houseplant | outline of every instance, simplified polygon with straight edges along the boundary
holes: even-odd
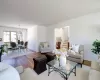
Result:
[[[92,45],[94,47],[91,49],[94,54],[100,55],[100,40],[95,40]]]
[[[0,63],[1,61],[1,57],[4,51],[5,52],[6,52],[4,48],[4,45],[1,45],[0,50]]]

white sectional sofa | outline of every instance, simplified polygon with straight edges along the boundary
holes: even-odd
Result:
[[[100,64],[98,62],[92,61],[91,68],[90,70],[85,70],[82,68],[77,68],[76,72],[76,76],[72,79],[69,80],[100,80]],[[30,68],[23,69],[23,68],[24,67],[20,66],[16,68],[20,75],[20,80],[38,80],[34,74],[34,71]]]
[[[69,48],[68,55],[67,59],[81,64],[81,68],[82,66],[82,65],[84,57],[84,45],[75,45],[80,47],[77,48],[76,46],[77,51],[74,51],[73,47],[71,47],[71,51]],[[75,48],[75,47],[74,46],[74,48]]]
[[[34,74],[34,72],[31,68],[27,68],[25,69],[21,66],[17,67],[16,66],[16,70],[19,72],[20,76],[20,80],[37,80]]]
[[[82,69],[83,68],[78,68],[77,71],[76,75],[77,73],[77,75],[75,80],[100,80],[100,64],[98,62],[92,61],[91,67],[90,71]]]

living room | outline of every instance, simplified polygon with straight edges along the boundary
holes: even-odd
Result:
[[[0,63],[1,64],[0,71],[0,80],[34,80],[32,79],[41,80],[56,80],[54,79],[63,80],[65,79],[68,80],[98,80],[100,79],[100,60],[99,56],[100,48],[97,49],[97,47],[100,43],[99,44],[100,35],[99,37],[100,31],[100,22],[99,24],[100,18],[100,1],[94,0],[96,1],[86,0],[78,0],[74,1],[70,0],[61,0],[63,1],[57,0],[52,0],[48,1],[44,0],[20,0],[14,1],[16,0],[11,0],[5,1],[7,0],[1,0],[0,3],[0,44],[3,44],[1,43],[2,41],[4,45],[5,44],[4,33],[8,32],[10,38],[8,37],[10,41],[8,42],[15,41],[16,36],[11,37],[11,35],[15,34],[22,33],[22,35],[20,39],[20,41],[28,42],[27,47],[28,48],[21,49],[19,46],[18,50],[10,51],[8,51],[15,55],[13,56],[15,57],[10,57],[13,55],[6,54],[7,58],[4,62],[2,57],[1,56],[2,59]],[[55,29],[62,29],[66,27],[69,27],[68,31],[67,38],[62,39],[59,41],[60,40],[55,40]],[[75,46],[79,48],[81,44],[82,45],[84,49],[79,53],[77,49],[76,53],[74,50],[76,50]],[[62,41],[66,41],[67,47],[66,49],[62,47]],[[56,50],[57,45],[60,41],[60,48]],[[70,55],[69,53],[73,53],[73,57],[69,59]],[[3,56],[6,51],[7,50],[3,50],[3,53],[0,55]],[[76,56],[76,54],[78,55],[75,59],[71,59]],[[55,63],[59,63],[59,66],[54,66],[58,64]],[[4,66],[9,66],[10,68],[6,67]],[[77,59],[79,61],[81,62],[77,62]],[[52,69],[54,71],[49,71]],[[25,54],[22,54],[22,52],[25,53]],[[17,45],[17,41],[16,39],[16,43]],[[8,56],[10,56],[9,58],[8,60]],[[49,61],[49,59],[53,59]],[[93,44],[98,43],[95,45]],[[60,32],[58,35],[59,36]],[[70,52],[73,51],[75,52]]]

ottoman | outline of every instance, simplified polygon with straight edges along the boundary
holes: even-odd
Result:
[[[45,55],[41,55],[33,59],[34,61],[34,69],[37,74],[39,74],[45,71],[46,69],[47,71],[46,67],[47,57]]]
[[[49,52],[44,55],[47,57],[47,62],[48,62],[55,59],[56,55],[53,53]]]

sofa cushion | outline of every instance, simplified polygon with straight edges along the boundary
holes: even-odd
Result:
[[[68,56],[67,59],[71,61],[77,62],[78,63],[82,63],[84,61],[81,59],[73,58]]]
[[[89,76],[89,80],[100,80],[100,72],[95,70],[90,70]]]
[[[70,51],[68,53],[69,58],[70,57],[76,58],[80,59],[81,57],[81,55],[77,53]]]

